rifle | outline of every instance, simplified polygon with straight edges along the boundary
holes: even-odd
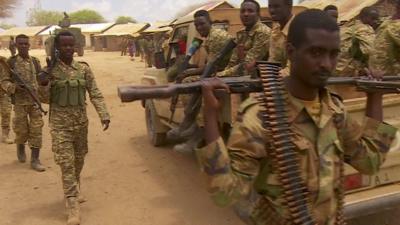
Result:
[[[200,47],[203,42],[203,40],[196,38],[195,37],[187,53],[182,64],[179,66],[177,74],[179,75],[180,74],[186,70],[192,57],[197,51]],[[178,102],[179,96],[179,94],[177,94],[173,96],[171,100],[170,110],[171,112],[170,121],[172,121],[176,110],[176,106]],[[177,84],[182,83],[182,80],[178,79],[176,81]]]
[[[27,93],[33,101],[35,106],[45,115],[47,114],[47,111],[44,110],[38,97],[35,91],[31,88],[29,84],[26,83],[16,71],[11,68],[10,67],[4,60],[0,60],[0,64],[8,71],[11,77],[11,79],[15,81],[17,85],[21,86]]]
[[[195,82],[180,84],[163,85],[153,86],[122,86],[118,87],[118,94],[122,102],[130,102],[138,100],[170,98],[173,94],[187,94],[200,93],[202,83],[200,80]],[[400,76],[387,76],[381,81],[370,80],[354,77],[333,77],[328,79],[327,84],[330,85],[354,85],[361,91],[371,92],[378,91],[383,91],[386,93],[400,93]],[[262,83],[260,79],[256,78],[251,78],[248,76],[243,77],[224,77],[220,79],[229,86],[231,93],[253,93],[262,91]],[[205,78],[206,80],[211,78]]]

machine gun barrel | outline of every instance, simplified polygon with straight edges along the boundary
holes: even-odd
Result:
[[[118,87],[118,94],[122,102],[130,102],[138,100],[169,98],[177,94],[187,94],[200,93],[202,81],[195,81],[197,82],[156,86],[145,86],[141,85],[137,86],[132,85],[128,86],[122,86]],[[364,79],[348,77],[333,77],[328,80],[328,85],[353,85],[364,91],[377,91],[379,90],[387,92],[398,93],[400,92],[400,77],[390,76],[391,77],[386,77],[381,81],[368,80]],[[247,93],[262,92],[262,85],[260,80],[251,78],[246,76],[247,77],[224,77],[220,79],[230,87],[231,93]],[[205,80],[214,78],[204,78]]]

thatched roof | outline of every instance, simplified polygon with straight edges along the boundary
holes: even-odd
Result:
[[[49,27],[50,26],[34,26],[30,27],[16,27],[8,29],[1,33],[0,32],[0,37],[11,36],[16,36],[20,34],[24,34],[30,37],[33,37],[37,35],[41,32]]]
[[[129,23],[125,24],[118,24],[112,27],[103,33],[96,36],[125,36],[127,35],[132,36],[136,33],[140,32],[150,26],[150,24],[146,23]]]

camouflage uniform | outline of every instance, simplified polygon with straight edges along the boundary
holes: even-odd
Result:
[[[1,120],[1,124],[2,132],[7,133],[9,133],[10,129],[11,115],[12,106],[11,104],[11,100],[9,96],[5,90],[0,86],[0,104]],[[3,79],[8,79],[9,76],[7,71],[0,65],[0,85]],[[5,63],[6,59],[2,57],[1,57],[0,56],[0,60],[4,61]]]
[[[354,21],[350,22],[341,28],[341,51],[339,55],[335,73],[336,76],[359,76],[360,72],[365,68],[368,68],[368,61],[372,47],[375,36],[375,32],[371,26],[364,24],[359,20]],[[365,97],[365,93],[359,92],[355,89],[354,85],[332,85],[331,89],[340,94],[344,99],[348,99],[360,97]]]
[[[145,56],[146,63],[148,67],[152,67],[153,65],[153,59],[155,50],[154,45],[153,39],[144,39],[143,43],[143,47]]]
[[[342,157],[355,168],[362,173],[371,174],[376,173],[384,160],[385,154],[389,149],[397,130],[393,127],[367,117],[362,127],[355,123],[345,110],[340,100],[325,89],[320,92],[320,98],[319,123],[315,122],[315,115],[309,111],[304,102],[289,95],[288,104],[289,119],[294,136],[294,143],[298,152],[301,175],[307,185],[310,194],[308,197],[312,203],[312,212],[318,224],[325,225],[334,225],[337,206],[337,200],[340,184],[340,161]],[[270,156],[272,150],[269,145],[271,135],[262,126],[260,115],[261,106],[252,98],[243,104],[227,145],[220,138],[197,152],[198,159],[203,170],[209,178],[209,191],[215,203],[221,206],[233,204],[253,191],[257,192],[260,196],[255,204],[251,217],[251,224],[274,225],[286,225],[283,221],[289,217],[288,210],[282,203],[282,187],[277,174],[276,166],[272,165]],[[333,119],[337,117],[344,118],[340,124],[335,123]]]
[[[254,25],[250,31],[242,30],[237,33],[237,39],[238,47],[234,49],[231,58],[227,67],[225,70],[217,74],[219,76],[241,76],[248,75],[248,72],[245,70],[244,65],[259,60],[266,59],[268,56],[266,49],[268,49],[270,44],[269,42],[270,36],[270,28],[259,21]],[[238,55],[239,51],[238,48],[243,48],[244,54],[244,59],[240,59]]]
[[[375,36],[375,33],[372,27],[366,24],[364,24],[359,20],[355,20],[346,25],[341,31],[341,51],[338,60],[336,71],[336,76],[358,76],[360,70],[368,67],[368,60]]]
[[[269,57],[268,61],[276,63],[280,63],[282,68],[283,68],[283,73],[288,76],[289,70],[288,60],[286,50],[287,37],[289,29],[291,23],[294,18],[294,16],[293,15],[282,29],[281,28],[280,24],[278,22],[274,22],[272,25],[269,50]]]
[[[400,19],[396,20],[387,20],[381,24],[377,32],[369,63],[371,68],[377,69],[385,72],[385,75],[392,75],[392,76],[400,74]]]
[[[14,105],[14,111],[13,128],[16,135],[15,143],[19,145],[24,145],[27,141],[31,148],[36,148],[40,149],[42,146],[42,128],[44,124],[40,110],[34,105],[34,102],[24,89],[17,88],[9,76],[8,78],[2,79],[2,85],[4,90],[7,90],[8,94],[12,94],[15,102]],[[40,67],[40,63],[38,59],[30,56],[28,59],[24,59],[18,55],[8,60],[9,66],[13,68],[30,87],[34,91],[39,95],[39,87],[36,78],[37,73],[39,72],[40,68],[36,68],[36,66]],[[36,63],[33,63],[35,59]]]
[[[64,193],[66,197],[76,197],[78,194],[78,186],[80,179],[80,174],[83,168],[85,155],[88,151],[88,144],[87,140],[88,130],[88,120],[86,110],[85,96],[87,90],[91,101],[99,115],[102,121],[111,119],[107,111],[104,99],[96,84],[94,76],[91,70],[87,64],[74,61],[70,66],[58,61],[51,71],[51,75],[52,79],[47,91],[48,99],[50,102],[50,114],[49,123],[51,131],[52,141],[52,149],[55,161],[61,168]]]

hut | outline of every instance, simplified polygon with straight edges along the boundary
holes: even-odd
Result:
[[[94,51],[120,51],[122,41],[126,38],[130,37],[134,37],[135,34],[140,32],[144,30],[151,25],[148,23],[129,23],[125,24],[119,24],[115,25],[103,33],[102,34],[94,35]]]
[[[333,0],[328,0],[324,1],[320,0],[307,0],[299,4],[300,5],[309,8],[317,8],[322,9],[326,6],[330,4],[337,6],[339,11],[339,21],[342,23],[349,21],[357,17],[363,8],[371,6],[376,7],[380,13],[382,17],[393,15],[395,8],[395,3],[391,0]]]
[[[37,35],[50,26],[33,26],[31,27],[17,27],[11,28],[0,33],[0,36],[1,46],[8,46],[9,44],[10,37],[14,37],[20,34],[24,34],[30,37],[30,41],[31,47],[32,49],[41,48],[43,47],[43,43],[44,39],[43,40],[42,36]]]

